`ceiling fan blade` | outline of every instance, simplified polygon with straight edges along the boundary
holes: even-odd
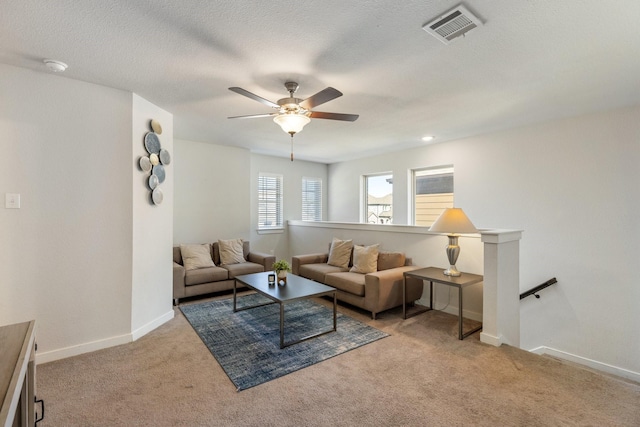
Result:
[[[326,112],[322,112],[312,111],[310,117],[312,118],[337,120],[354,122],[358,119],[359,115],[355,114],[330,113]]]
[[[227,118],[229,119],[240,119],[251,118],[268,117],[277,115],[279,113],[266,113],[264,114],[247,115],[237,116],[233,116]]]
[[[343,95],[341,92],[331,87],[327,87],[327,88],[315,94],[301,102],[299,105],[304,108],[308,110],[339,97]]]
[[[281,107],[277,104],[273,102],[252,93],[246,90],[239,87],[230,87],[229,90],[252,99],[270,107],[275,108],[279,108]]]

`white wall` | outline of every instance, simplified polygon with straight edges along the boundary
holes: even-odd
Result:
[[[158,209],[150,206],[142,174],[137,167],[138,158],[145,152],[141,142],[150,114],[165,124],[164,146],[172,152],[172,116],[131,93],[73,80],[57,75],[0,65],[0,184],[0,194],[21,193],[21,209],[0,209],[0,325],[36,319],[39,363],[128,342],[144,334],[173,316],[171,257],[173,180],[170,169],[168,179],[163,185],[166,205]]]
[[[541,299],[527,298],[521,302],[521,347],[527,349],[542,348],[581,362],[640,373],[640,336],[638,332],[640,291],[632,269],[640,256],[640,228],[636,217],[640,207],[638,184],[640,180],[640,107],[636,107],[547,123],[463,140],[431,145],[388,155],[329,165],[329,219],[333,221],[359,221],[359,178],[362,174],[394,170],[394,223],[406,223],[408,204],[407,178],[409,169],[450,164],[454,165],[455,205],[463,208],[477,227],[522,229],[520,285],[523,292],[555,276],[559,283],[541,292]]]
[[[133,224],[132,247],[132,317],[131,328],[134,339],[145,334],[173,317],[172,249],[173,231],[174,170],[172,162],[164,166],[166,179],[159,187],[163,194],[163,202],[156,206],[150,199],[151,194],[148,184],[149,173],[142,172],[138,167],[140,157],[149,155],[144,146],[144,137],[150,130],[150,119],[156,119],[162,126],[162,133],[158,136],[162,148],[168,150],[170,155],[174,155],[173,142],[173,116],[137,95],[132,93],[132,145],[131,166],[133,173],[132,186],[133,208],[132,212]]]
[[[281,158],[256,154],[252,154],[251,159],[250,189],[251,241],[252,248],[261,252],[274,254],[277,259],[290,259],[291,254],[289,250],[288,235],[286,224],[287,220],[300,220],[302,208],[302,177],[313,177],[322,179],[323,191],[323,219],[327,218],[327,165],[297,160],[291,161],[287,158]],[[285,230],[281,233],[261,233],[257,232],[258,216],[258,177],[260,172],[279,174],[283,176],[283,197]]]
[[[189,243],[211,243],[221,239],[241,238],[250,240],[250,169],[251,157],[249,151],[244,149],[206,143],[181,140],[176,140],[174,160],[175,170],[174,239],[174,244]]]
[[[2,202],[0,209],[0,325],[36,319],[39,357],[48,352],[67,355],[80,347],[102,346],[104,342],[117,343],[129,340],[131,321],[132,223],[131,94],[69,79],[58,75],[39,73],[0,64],[0,195]],[[21,209],[4,209],[4,194],[21,193]]]

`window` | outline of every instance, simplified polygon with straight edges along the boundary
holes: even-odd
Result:
[[[454,191],[453,166],[413,170],[413,184],[414,192],[413,196],[414,214],[413,223],[417,226],[431,226],[442,212],[446,209],[454,206]]]
[[[282,175],[263,173],[259,173],[258,190],[258,229],[274,229],[283,227],[283,195],[282,186],[283,180]]]
[[[367,175],[363,176],[364,211],[364,217],[361,222],[375,224],[392,224],[392,218],[393,174],[378,174],[376,175]]]
[[[302,221],[322,221],[322,180],[319,178],[314,178],[302,177]]]

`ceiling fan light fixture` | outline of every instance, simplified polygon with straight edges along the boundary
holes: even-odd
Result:
[[[287,113],[283,114],[279,114],[272,119],[281,127],[283,131],[292,135],[301,132],[306,124],[308,124],[311,120],[307,115],[301,114],[296,114]]]

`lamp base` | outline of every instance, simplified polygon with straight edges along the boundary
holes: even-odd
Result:
[[[448,269],[444,270],[443,273],[444,274],[448,276],[457,277],[461,276],[461,272],[456,269],[455,265],[451,265]]]

